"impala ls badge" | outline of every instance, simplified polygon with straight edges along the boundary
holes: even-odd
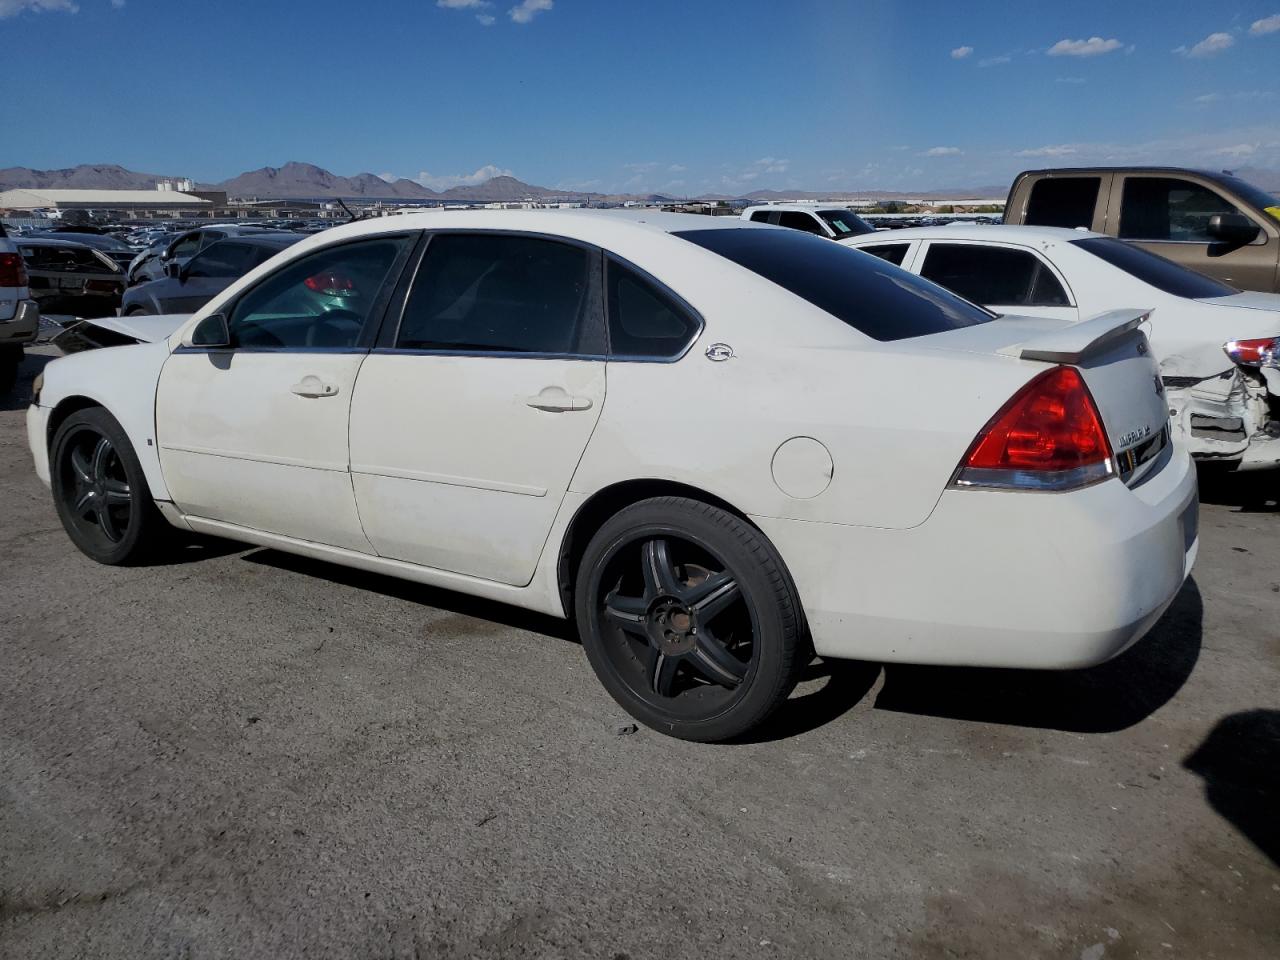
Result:
[[[710,345],[705,351],[705,355],[709,360],[717,362],[728,360],[734,356],[733,348],[727,344],[721,342],[717,342]]]

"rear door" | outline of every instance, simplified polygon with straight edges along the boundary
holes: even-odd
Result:
[[[517,586],[530,582],[560,504],[597,421],[605,398],[605,343],[598,250],[528,233],[440,232],[431,235],[411,284],[403,292],[402,316],[388,327],[359,374],[351,410],[351,472],[364,530],[379,555]]]
[[[998,313],[1046,317],[1073,321],[1079,318],[1079,312],[1064,278],[1042,255],[1027,247],[971,241],[948,241],[930,240],[917,257],[914,272]]]
[[[1105,233],[1109,195],[1113,178],[1110,173],[1093,173],[1083,172],[1067,174],[1030,174],[1020,178],[1015,186],[1009,208],[1006,212],[1005,223],[1073,228],[1081,227]]]
[[[1187,267],[1242,289],[1272,291],[1280,254],[1280,225],[1255,215],[1247,206],[1238,205],[1211,181],[1181,174],[1118,174],[1111,204],[1111,234]],[[1231,249],[1208,235],[1208,221],[1216,214],[1241,214],[1260,227],[1259,237],[1249,244]]]

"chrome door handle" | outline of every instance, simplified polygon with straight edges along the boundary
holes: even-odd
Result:
[[[339,392],[336,385],[325,382],[313,375],[308,375],[290,388],[292,393],[302,397],[315,398],[334,396]]]
[[[526,399],[526,405],[532,408],[549,412],[564,412],[590,409],[592,405],[592,399],[585,397],[570,396],[562,387],[546,387],[537,394]]]

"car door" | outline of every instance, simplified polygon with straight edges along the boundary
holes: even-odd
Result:
[[[973,241],[930,240],[916,257],[915,272],[996,313],[1046,317],[1069,320],[1079,320],[1079,313],[1064,279],[1039,253],[1021,246]]]
[[[605,343],[600,292],[600,253],[587,247],[537,235],[490,232],[438,232],[430,235],[397,323],[388,323],[379,344],[360,371],[351,408],[351,471],[363,527],[379,555],[516,586],[530,582],[560,504],[598,418],[605,398]]]
[[[226,305],[224,312],[206,317],[164,364],[157,391],[157,444],[166,482],[175,503],[187,514],[290,537],[371,553],[360,526],[349,471],[348,430],[353,387],[395,282],[412,246],[413,234],[386,234],[325,247],[284,263]],[[225,315],[227,342],[218,334]]]
[[[252,245],[226,240],[207,247],[191,258],[181,269],[177,277],[167,277],[157,283],[154,295],[160,313],[195,313],[214,296],[228,286],[231,280],[246,273],[255,252]]]
[[[1280,252],[1280,231],[1276,224],[1259,217],[1235,203],[1210,183],[1182,176],[1127,174],[1117,178],[1117,188],[1112,199],[1113,219],[1118,225],[1115,235],[1182,265],[1242,289],[1273,291]],[[1219,214],[1240,214],[1259,227],[1259,235],[1253,242],[1233,248],[1215,241],[1208,233],[1209,218]]]

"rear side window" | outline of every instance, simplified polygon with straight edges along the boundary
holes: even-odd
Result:
[[[1176,296],[1200,299],[1229,296],[1238,292],[1235,288],[1183,267],[1149,251],[1115,239],[1095,237],[1077,240],[1072,243],[1140,280],[1166,293]]]
[[[1190,181],[1174,178],[1142,177],[1126,177],[1123,188],[1119,236],[1124,239],[1210,243],[1212,239],[1208,233],[1208,222],[1213,215],[1239,213],[1236,207],[1213,190]]]
[[[931,243],[928,248],[920,275],[942,285],[975,303],[986,305],[1015,306],[1067,306],[1068,299],[1060,283],[1035,255],[1031,252],[977,244]]]
[[[699,332],[700,322],[672,297],[635,271],[610,258],[608,262],[606,280],[609,329],[609,355],[611,359],[675,359],[682,355]]]
[[[776,218],[771,220],[769,211],[755,211],[751,216],[751,221],[761,223],[777,223]]]
[[[396,344],[397,348],[439,351],[565,355],[604,355],[598,309],[591,308],[591,254],[584,248],[543,238],[501,234],[438,234],[431,239],[408,297]]]
[[[909,244],[905,243],[896,243],[888,244],[861,246],[854,248],[862,252],[871,254],[897,266],[902,266]]]
[[[1033,185],[1024,222],[1029,225],[1075,228],[1092,226],[1101,182],[1099,177],[1054,177],[1037,180]]]
[[[717,254],[795,294],[873,339],[890,341],[933,334],[991,321],[994,315],[917,276],[876,258],[862,256],[854,248],[794,231],[762,231],[726,228],[678,232],[677,236]]]

